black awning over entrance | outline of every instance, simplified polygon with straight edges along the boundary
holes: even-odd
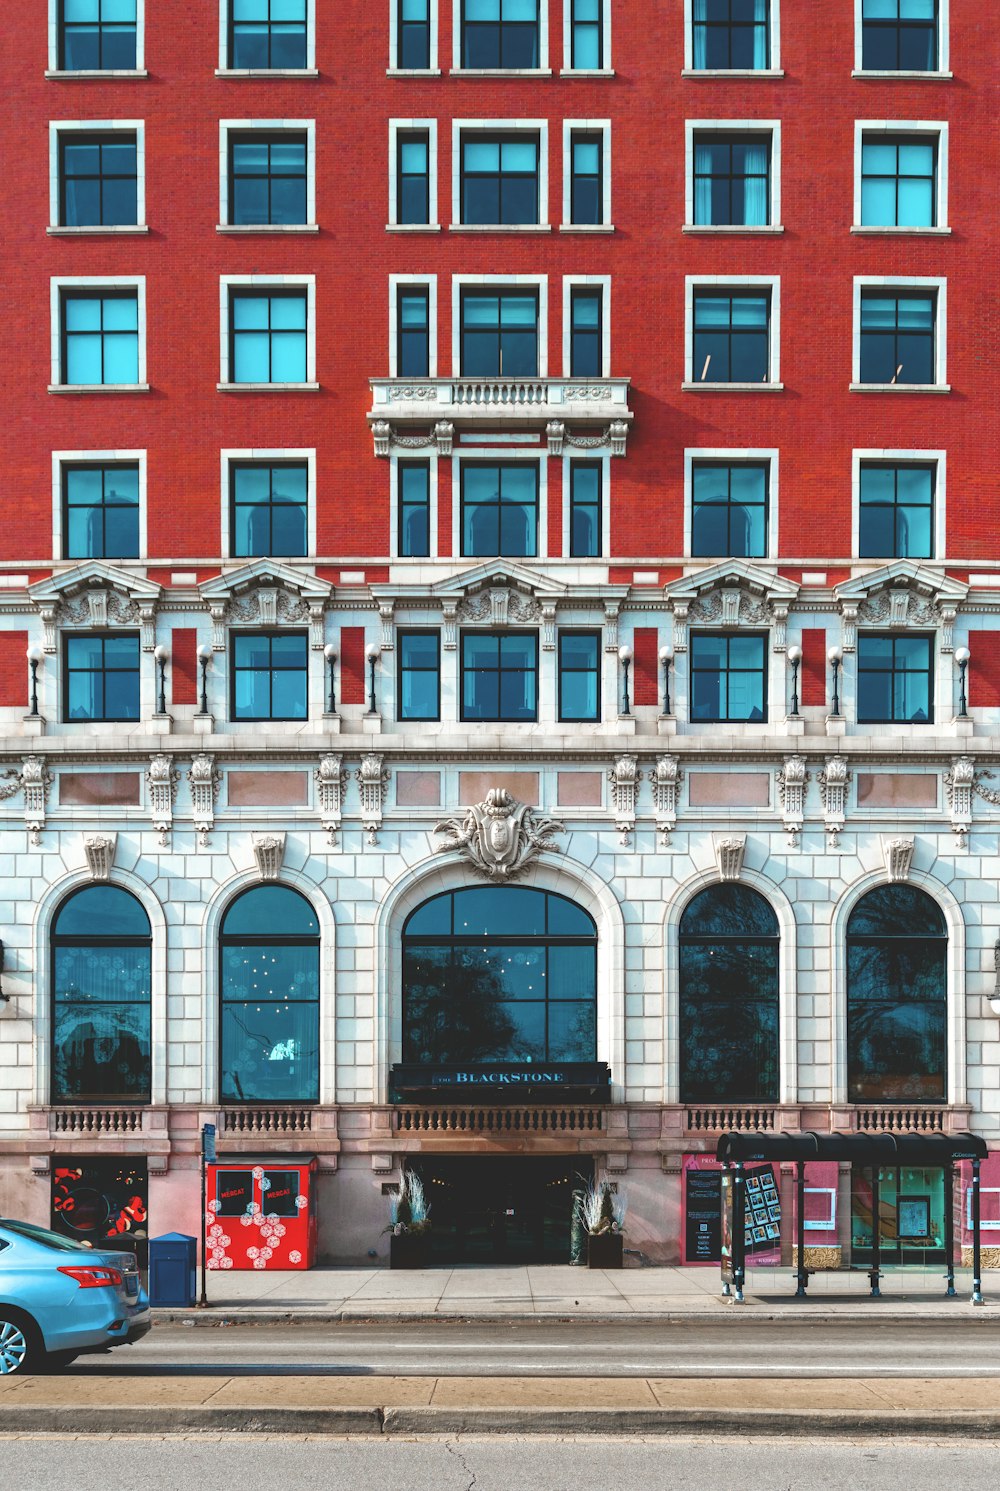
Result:
[[[804,1199],[806,1162],[815,1161],[847,1162],[871,1172],[874,1207],[872,1267],[869,1271],[872,1297],[880,1295],[879,1214],[879,1168],[888,1165],[941,1168],[945,1201],[948,1295],[954,1295],[954,1212],[952,1197],[955,1163],[968,1160],[972,1165],[971,1214],[973,1241],[973,1304],[982,1304],[981,1261],[980,1167],[989,1152],[985,1140],[969,1131],[955,1134],[929,1133],[780,1131],[775,1133],[757,1131],[722,1134],[715,1153],[725,1170],[723,1235],[730,1237],[729,1256],[723,1258],[724,1292],[728,1294],[732,1285],[737,1300],[742,1302],[745,1279],[745,1233],[746,1201],[743,1169],[745,1162],[794,1162],[797,1170],[797,1297],[805,1298],[810,1270],[805,1267]]]

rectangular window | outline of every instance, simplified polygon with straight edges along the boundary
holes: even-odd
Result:
[[[63,557],[67,559],[121,559],[138,557],[140,552],[140,485],[138,464],[67,464],[62,466],[62,501]]]
[[[298,70],[307,68],[307,0],[230,0],[229,67],[236,70]]]
[[[462,67],[469,69],[498,70],[523,70],[540,68],[540,35],[539,0],[462,0]]]
[[[398,549],[401,557],[428,557],[430,553],[430,466],[428,461],[399,461],[397,467],[398,522]]]
[[[570,377],[601,377],[603,372],[603,328],[602,324],[603,294],[601,289],[575,287],[571,290]]]
[[[461,223],[469,225],[533,225],[539,223],[539,136],[525,133],[508,136],[488,136],[478,132],[461,135]]]
[[[570,142],[571,183],[570,188],[570,222],[574,225],[601,225],[603,221],[604,188],[603,183],[603,135],[573,132]]]
[[[255,132],[242,134],[229,133],[229,221],[234,225],[299,225],[308,222],[307,197],[307,135],[283,132],[272,135]]]
[[[769,468],[767,463],[741,463],[725,464],[697,462],[692,465],[692,531],[691,554],[698,557],[766,557],[768,550],[768,502]]]
[[[927,635],[862,634],[858,635],[858,723],[930,723],[933,719],[932,692],[932,638]]]
[[[137,290],[109,291],[85,289],[61,291],[61,382],[70,385],[137,384],[139,380],[139,341],[138,294]]]
[[[397,133],[397,163],[396,220],[401,225],[427,225],[430,220],[430,137],[427,131]]]
[[[59,163],[60,191],[59,224],[66,227],[135,225],[138,221],[138,155],[136,134],[123,132],[86,134],[74,131],[59,135]]]
[[[699,289],[694,292],[693,341],[693,374],[698,381],[716,383],[758,383],[770,381],[770,324],[771,296],[768,290],[748,290],[725,294],[713,289]]]
[[[693,722],[741,722],[764,723],[767,719],[766,690],[767,677],[766,636],[758,634],[719,634],[695,632],[691,634],[691,718]]]
[[[602,465],[598,462],[573,461],[570,465],[569,553],[571,557],[591,558],[600,556],[602,549],[603,506],[602,499]]]
[[[936,319],[937,297],[935,291],[894,291],[880,288],[862,289],[860,312],[860,382],[864,384],[906,384],[933,385],[936,380]]]
[[[232,637],[232,719],[237,720],[302,720],[307,718],[308,639],[305,632],[233,632]]]
[[[64,638],[64,721],[133,721],[139,719],[140,650],[138,632],[69,634]]]
[[[501,464],[463,463],[461,469],[461,524],[463,557],[531,557],[537,554],[539,490],[539,467],[533,460]]]
[[[137,68],[137,15],[136,0],[59,0],[59,69],[67,71],[129,71]]]
[[[771,135],[735,134],[731,135],[698,133],[694,140],[694,224],[700,225],[767,226],[771,220]]]
[[[937,225],[937,144],[934,139],[912,135],[892,136],[863,136],[861,150],[861,224],[865,226],[930,227]]]
[[[939,13],[938,0],[862,0],[862,69],[874,71],[936,71],[939,66]]]
[[[692,61],[694,70],[764,70],[770,68],[770,0],[692,0]]]
[[[430,347],[429,304],[429,288],[424,285],[404,288],[400,287],[397,292],[397,375],[401,377],[427,377],[429,373]]]
[[[935,479],[935,465],[863,463],[859,471],[859,558],[933,558]]]
[[[230,464],[230,523],[232,557],[304,557],[308,552],[307,522],[308,506],[308,465],[303,462],[271,463],[234,463]]]
[[[572,70],[596,71],[605,68],[603,37],[603,6],[607,0],[570,0],[571,51],[570,66]]]
[[[397,67],[402,70],[428,70],[431,66],[431,37],[430,0],[397,0]]]
[[[229,356],[231,380],[235,383],[303,383],[307,381],[307,294],[305,290],[234,290],[230,291],[230,341]]]
[[[500,292],[475,289],[463,290],[461,294],[461,376],[485,376],[538,377],[539,305],[538,292],[519,288]]]
[[[400,631],[397,636],[398,650],[398,695],[400,720],[431,721],[440,719],[440,634],[435,631]]]
[[[600,719],[600,673],[601,643],[600,634],[593,632],[563,632],[559,632],[559,717],[561,721],[595,722]]]
[[[462,635],[461,650],[462,693],[461,717],[463,721],[480,721],[532,722],[537,719],[538,638],[536,633],[494,633],[465,631]]]

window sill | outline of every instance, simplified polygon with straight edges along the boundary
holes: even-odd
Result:
[[[742,80],[747,79],[779,79],[785,76],[784,69],[694,69],[684,68],[680,75],[685,78],[718,80],[730,78]]]
[[[150,385],[145,382],[133,384],[85,384],[81,385],[63,384],[48,385],[47,392],[57,394],[101,394],[144,393],[150,391]]]
[[[552,70],[548,68],[526,69],[479,69],[451,68],[451,75],[472,78],[539,78],[552,76]]]
[[[720,382],[690,382],[686,381],[681,384],[682,391],[688,392],[731,393],[743,393],[747,392],[760,393],[780,392],[784,390],[784,385],[780,382],[755,383],[741,382],[724,383]]]
[[[45,233],[49,236],[95,236],[140,235],[149,233],[149,225],[137,224],[135,225],[98,225],[76,226],[48,226]]]
[[[386,231],[392,233],[425,234],[438,233],[442,230],[439,224],[386,224]]]
[[[953,230],[947,226],[914,227],[898,226],[880,226],[852,225],[850,229],[851,234],[866,236],[949,236]]]
[[[741,234],[754,235],[782,234],[784,230],[783,225],[705,225],[683,224],[682,232],[692,234],[725,235]]]
[[[461,224],[451,223],[449,227],[449,232],[467,234],[543,234],[552,232],[551,224],[515,224],[511,225],[503,224]]]
[[[951,386],[946,384],[923,385],[911,384],[874,384],[853,383],[849,384],[849,392],[884,394],[946,394],[951,392]]]
[[[441,76],[441,68],[413,69],[388,68],[386,72],[386,77],[401,78],[428,78]]]
[[[315,68],[293,69],[220,69],[216,68],[215,73],[216,78],[231,79],[266,79],[270,78],[287,79],[313,79],[319,77],[319,71]]]
[[[592,69],[560,69],[559,77],[591,79],[612,78],[616,76],[615,70],[610,68]]]
[[[577,234],[614,234],[615,230],[614,225],[596,224],[562,224],[559,228],[560,233]]]
[[[65,81],[88,80],[115,80],[146,79],[149,75],[145,69],[126,69],[124,70],[45,70],[44,77],[48,80]]]
[[[216,224],[216,232],[223,234],[243,235],[264,234],[316,234],[320,231],[317,223],[305,224],[278,225],[272,224],[256,224],[240,225]]]
[[[853,79],[885,81],[897,80],[946,81],[952,80],[954,76],[953,72],[904,70],[865,70],[855,69],[850,73]]]
[[[242,383],[220,382],[216,385],[217,391],[225,393],[290,392],[318,392],[320,387],[319,382],[287,383],[249,382]]]

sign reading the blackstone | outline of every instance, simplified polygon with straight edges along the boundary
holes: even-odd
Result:
[[[469,1095],[488,1092],[494,1095],[526,1096],[530,1094],[545,1094],[573,1100],[584,1098],[590,1101],[609,1101],[611,1074],[607,1063],[535,1063],[471,1064],[414,1064],[396,1065],[391,1068],[389,1085],[391,1100],[404,1102],[435,1095],[445,1089],[454,1093],[465,1088]]]

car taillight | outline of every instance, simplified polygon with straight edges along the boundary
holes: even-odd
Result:
[[[81,1288],[116,1287],[122,1284],[122,1274],[115,1269],[108,1267],[75,1267],[68,1266],[59,1268],[58,1272],[75,1279]]]

